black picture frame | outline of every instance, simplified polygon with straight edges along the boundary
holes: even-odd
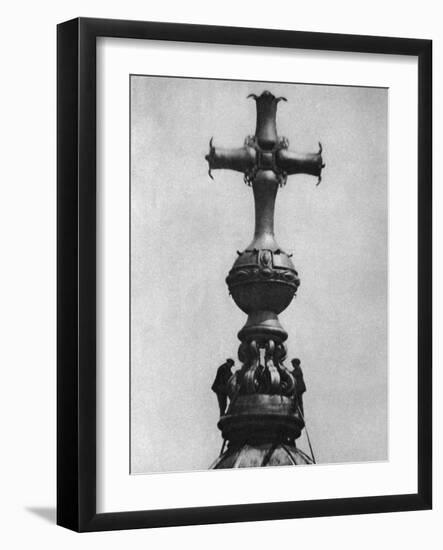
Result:
[[[431,40],[348,35],[135,21],[78,18],[57,25],[57,58],[57,194],[57,286],[57,524],[78,531],[92,531],[326,516],[430,509],[432,505],[432,373],[431,359],[432,339],[432,184],[432,44]],[[97,37],[108,37],[302,49],[416,56],[418,60],[418,415],[418,489],[416,494],[236,505],[110,513],[96,512],[96,194],[96,41]]]

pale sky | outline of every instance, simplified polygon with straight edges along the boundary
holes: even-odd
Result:
[[[307,387],[304,402],[306,420],[318,464],[387,460],[387,123],[388,89],[247,82],[137,76],[131,76],[131,467],[132,473],[207,469],[218,455],[222,442],[218,428],[218,402],[210,388],[218,366],[229,356],[237,360],[237,333],[247,319],[229,296],[225,278],[236,257],[236,250],[243,250],[251,240],[254,227],[253,195],[238,172],[213,171],[215,182],[208,177],[205,157],[211,135],[215,145],[238,147],[255,129],[255,102],[246,96],[266,89],[289,100],[278,104],[277,133],[288,138],[292,150],[315,153],[321,140],[326,167],[319,188],[313,176],[289,176],[287,186],[277,192],[275,238],[282,248],[295,254],[292,259],[302,281],[296,297],[279,319],[288,333],[288,358],[300,357]],[[307,452],[304,435],[297,444]]]

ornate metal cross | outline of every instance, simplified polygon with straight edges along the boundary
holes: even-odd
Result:
[[[304,423],[295,373],[284,365],[287,353],[285,342],[288,336],[278,320],[278,314],[288,307],[294,296],[300,283],[290,255],[277,244],[274,235],[274,208],[278,188],[286,184],[288,176],[302,173],[317,176],[319,185],[323,166],[321,143],[317,153],[301,154],[289,150],[288,139],[278,136],[276,126],[276,114],[278,102],[287,100],[265,91],[259,96],[249,95],[256,100],[257,118],[255,135],[247,137],[243,146],[239,148],[215,148],[211,137],[209,154],[205,157],[209,165],[209,176],[216,169],[229,169],[243,173],[245,182],[253,189],[255,205],[255,228],[253,240],[243,252],[237,252],[238,256],[226,279],[230,293],[238,307],[248,315],[247,322],[238,334],[241,343],[237,354],[243,366],[228,380],[226,392],[231,400],[228,409],[220,418],[219,425],[224,439],[229,441],[228,451],[218,459],[215,468],[229,468],[231,454],[240,446],[254,442],[258,445],[281,443],[300,459],[299,451],[295,448],[295,439],[300,436]]]

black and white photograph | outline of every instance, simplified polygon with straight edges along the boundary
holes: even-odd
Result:
[[[130,439],[128,452],[131,474],[246,468],[380,462],[389,460],[388,435],[388,117],[389,89],[378,87],[209,79],[131,74],[129,78],[130,110]]]

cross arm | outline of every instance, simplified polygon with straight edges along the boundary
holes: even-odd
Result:
[[[279,167],[288,175],[301,174],[301,173],[316,176],[320,179],[322,169],[325,165],[323,162],[321,154],[322,152],[322,147],[319,142],[319,151],[316,153],[297,153],[284,148],[279,150],[277,154],[277,162]]]
[[[214,147],[212,137],[209,144],[210,148],[209,152],[205,157],[209,166],[209,174],[212,179],[211,171],[214,169],[228,169],[244,173],[246,173],[254,167],[256,159],[256,152],[253,148],[246,145],[239,148],[230,148]]]

